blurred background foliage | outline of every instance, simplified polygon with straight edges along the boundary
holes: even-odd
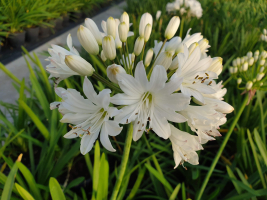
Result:
[[[80,140],[67,140],[62,137],[69,129],[66,124],[59,123],[60,115],[57,111],[50,111],[49,104],[59,98],[54,94],[53,86],[37,55],[30,55],[24,48],[24,56],[30,72],[30,84],[18,79],[0,63],[0,68],[14,80],[14,86],[20,95],[19,99],[15,105],[4,102],[0,103],[7,111],[0,111],[0,135],[2,142],[0,150],[1,164],[0,181],[1,199],[75,199],[108,199],[112,192],[120,166],[126,130],[116,137],[117,142],[113,141],[113,146],[117,147],[117,153],[108,152],[96,142],[93,150],[88,154],[82,156],[79,151]],[[192,33],[201,32],[211,46],[208,53],[213,57],[222,57],[224,61],[224,68],[220,78],[226,82],[225,86],[228,91],[224,99],[236,109],[233,113],[227,116],[228,122],[220,128],[222,137],[203,146],[205,150],[199,152],[199,165],[194,166],[186,163],[174,170],[173,154],[170,142],[161,139],[153,134],[144,134],[138,142],[132,142],[130,157],[119,193],[118,200],[127,199],[197,199],[204,179],[223,140],[245,97],[237,88],[236,82],[229,79],[228,69],[234,58],[244,56],[248,51],[267,50],[267,43],[259,40],[262,30],[267,27],[267,2],[263,0],[200,0],[204,13],[201,19],[180,17],[182,22],[178,30],[177,35],[183,38],[190,27]],[[266,199],[267,195],[266,183],[267,179],[266,122],[267,110],[266,91],[257,91],[255,95],[245,109],[215,168],[201,199],[209,200],[214,199]],[[154,46],[154,40],[163,40],[164,31],[171,17],[165,10],[166,0],[157,1],[151,0],[127,0],[127,11],[133,24],[131,30],[135,32],[135,36],[128,39],[128,44],[133,43],[138,34],[139,21],[143,13],[148,12],[154,17],[153,32],[146,46],[146,50]],[[67,79],[61,83],[62,87],[81,89],[83,78],[74,76]],[[99,73],[106,77],[102,63],[95,57],[89,57],[84,50],[81,55],[91,63]],[[91,80],[96,88],[100,91],[105,87],[99,82]],[[190,132],[189,127],[182,123],[179,129]],[[162,14],[159,20],[154,19],[158,10],[162,10]],[[22,158],[17,156],[23,152]],[[132,52],[133,46],[128,48]],[[85,6],[87,1],[83,0]]]

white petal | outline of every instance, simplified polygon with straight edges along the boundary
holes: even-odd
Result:
[[[97,103],[95,98],[96,98],[97,95],[94,89],[92,84],[86,76],[84,79],[83,89],[84,93],[89,100],[96,104]]]
[[[149,84],[149,91],[154,92],[156,92],[160,90],[164,87],[167,80],[167,75],[166,71],[164,67],[159,65],[156,65],[153,70],[151,76]]]
[[[139,102],[141,97],[137,96],[130,96],[126,94],[122,93],[119,93],[117,94],[112,97],[111,98],[111,103],[118,105],[129,105],[134,104],[138,102]]]
[[[143,61],[142,61],[138,62],[138,63],[135,70],[135,79],[140,82],[142,86],[145,89],[143,90],[147,90],[148,81],[147,78],[145,68],[143,64]]]
[[[167,139],[171,134],[170,126],[167,120],[164,116],[160,115],[162,114],[160,113],[155,110],[153,114],[152,120],[150,125],[154,132],[160,137]]]
[[[110,96],[111,90],[109,89],[105,89],[100,92],[99,93],[97,97],[97,105],[98,105],[106,110],[108,110],[110,102]]]
[[[100,135],[100,140],[102,145],[108,150],[112,152],[113,152],[117,151],[112,147],[112,145],[108,136],[108,132],[110,131],[106,125],[106,122],[104,122],[102,126],[101,132]]]
[[[82,140],[81,138],[81,143],[80,150],[83,155],[84,155],[89,152],[92,148],[98,136],[99,132],[95,132],[97,133],[91,133],[90,135],[88,134],[83,135]]]

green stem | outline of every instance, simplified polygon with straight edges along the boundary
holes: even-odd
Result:
[[[182,17],[180,28],[180,32],[179,37],[182,38],[183,29],[184,25],[184,17]]]
[[[263,107],[262,103],[262,99],[260,95],[259,91],[257,91],[257,99],[259,104],[260,110],[260,122],[262,135],[262,139],[265,146],[266,144],[266,140],[265,131],[264,118]]]
[[[125,172],[129,156],[130,150],[133,134],[133,126],[131,122],[128,127],[128,129],[125,142],[124,150],[121,163],[121,167],[120,168],[118,177],[115,184],[111,198],[111,200],[116,200],[119,192],[120,188]]]
[[[232,76],[231,76],[223,83],[224,87],[232,78]]]
[[[144,53],[146,43],[145,42],[142,50],[141,59],[141,61],[143,61]]]
[[[107,66],[103,60],[102,59],[100,55],[99,54],[97,55],[100,60],[105,67],[107,68]]]
[[[94,72],[92,76],[92,77],[101,82],[105,85],[111,89],[113,89],[120,93],[122,93],[122,90],[111,82],[107,80],[103,77],[95,72]]]
[[[200,200],[206,187],[208,182],[215,167],[226,145],[237,123],[241,115],[245,108],[249,97],[248,94],[247,94],[243,101],[243,102],[236,115],[235,118],[230,127],[227,134],[226,135],[222,144],[221,145],[219,150],[218,151],[216,156],[213,161],[207,174],[197,197],[196,200]]]
[[[120,53],[123,64],[126,71],[128,74],[128,68],[125,62],[125,58],[124,60],[122,49],[120,47],[119,51],[120,49]],[[122,45],[124,45],[123,43]]]

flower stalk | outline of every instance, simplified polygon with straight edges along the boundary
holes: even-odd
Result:
[[[206,187],[209,180],[216,165],[227,143],[238,121],[246,106],[247,102],[249,98],[249,95],[247,94],[242,103],[240,108],[235,117],[234,120],[231,125],[228,131],[228,132],[225,137],[223,142],[220,147],[220,148],[217,153],[217,154],[212,163],[206,176],[199,193],[196,199],[196,200],[200,200]]]
[[[116,200],[119,192],[120,188],[125,172],[129,157],[130,150],[133,134],[133,126],[131,122],[128,127],[128,129],[126,137],[124,149],[122,159],[121,166],[118,177],[115,184],[113,192],[111,198],[111,200]]]
[[[94,72],[92,76],[93,78],[101,82],[105,85],[111,89],[113,89],[120,93],[122,92],[121,89],[116,86],[112,83],[108,81],[103,77],[95,72]]]

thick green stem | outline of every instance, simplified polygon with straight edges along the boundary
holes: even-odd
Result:
[[[208,182],[215,167],[226,145],[237,123],[241,115],[245,108],[249,97],[248,94],[247,94],[243,101],[243,102],[236,115],[235,118],[230,127],[227,134],[226,135],[222,144],[221,144],[220,148],[217,153],[217,154],[212,163],[203,183],[199,193],[196,199],[196,200],[200,200],[206,187]]]
[[[186,17],[182,17],[181,23],[180,26],[180,32],[179,37],[182,38],[183,29],[184,25],[184,18]]]
[[[107,80],[103,77],[95,72],[94,72],[92,76],[93,78],[101,82],[105,85],[111,89],[115,90],[120,93],[122,93],[122,90],[111,82]]]
[[[261,128],[262,138],[264,145],[266,145],[266,140],[265,131],[264,118],[263,107],[262,103],[262,99],[260,95],[259,91],[257,91],[257,99],[259,104],[260,110],[260,124]]]
[[[111,198],[111,200],[116,200],[119,192],[120,188],[125,172],[129,156],[131,144],[133,136],[133,126],[131,122],[128,127],[128,129],[125,142],[124,150],[123,154],[120,168],[118,177],[117,178],[113,191]]]

